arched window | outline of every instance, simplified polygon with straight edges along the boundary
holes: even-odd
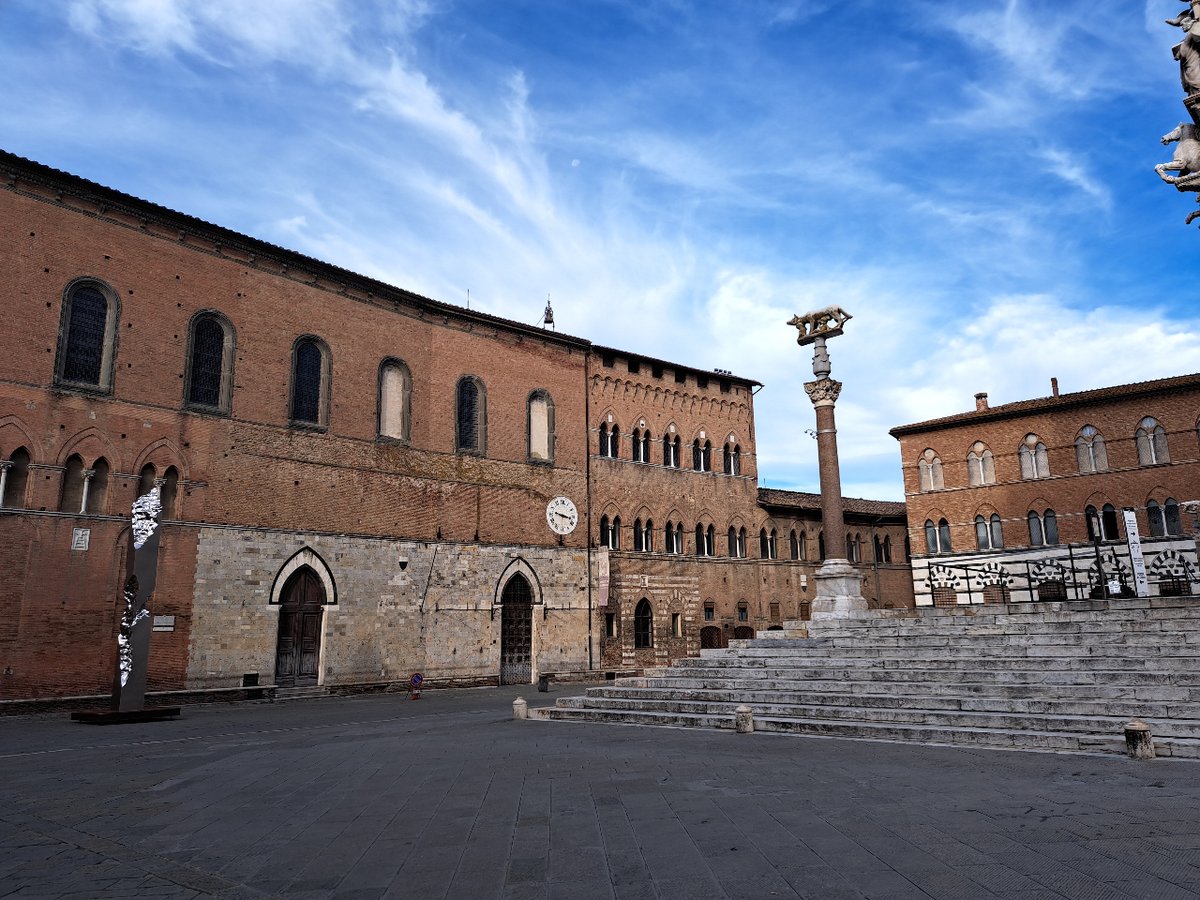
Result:
[[[946,519],[942,517],[935,526],[932,520],[926,520],[924,528],[927,548],[927,553],[934,554],[951,552],[949,524]]]
[[[728,529],[727,534],[728,555],[733,558],[739,557],[736,529],[731,525]]]
[[[1179,504],[1174,498],[1168,498],[1161,507],[1155,500],[1149,500],[1147,504],[1147,515],[1150,527],[1150,536],[1155,537],[1176,536],[1182,534],[1182,525]]]
[[[643,429],[635,428],[632,434],[632,457],[634,462],[645,463],[650,463],[650,449],[651,437],[649,429]]]
[[[65,463],[60,494],[59,511],[74,514],[82,513],[84,478],[84,463],[80,456],[73,454]]]
[[[599,455],[603,457],[612,458],[618,458],[619,454],[619,428],[615,423],[611,427],[606,423],[601,423],[599,431]]]
[[[760,551],[760,558],[765,559],[769,559],[768,537],[766,529],[762,528],[759,535]]]
[[[847,532],[846,539],[847,560],[851,562],[859,562],[858,549],[855,543],[853,535]]]
[[[1056,515],[1053,509],[1047,509],[1043,516],[1043,526],[1045,541],[1046,545],[1057,545],[1059,540]]]
[[[693,467],[695,471],[704,472],[711,472],[711,458],[712,446],[711,441],[705,440],[702,444],[698,437],[693,444]]]
[[[919,478],[919,487],[920,491],[939,490],[944,488],[944,478],[942,462],[933,449],[927,448],[922,454],[918,462]]]
[[[705,556],[705,533],[703,525],[698,523],[695,528],[695,551],[697,556]]]
[[[148,462],[142,469],[139,475],[136,497],[140,498],[150,492],[154,487],[157,476],[157,472],[155,466]]]
[[[777,549],[777,530],[773,528],[769,533],[768,538],[768,546],[769,554],[768,558],[773,560],[778,558]]]
[[[1075,441],[1075,446],[1077,461],[1077,467],[1080,474],[1086,474],[1108,470],[1108,465],[1105,441],[1103,437],[1095,427],[1087,425],[1080,430]]]
[[[890,536],[885,536],[883,543],[883,557],[882,561],[886,563],[892,563],[892,550]]]
[[[160,519],[174,518],[178,488],[179,472],[175,466],[169,466],[164,473],[160,494],[161,510]]]
[[[554,459],[556,438],[555,427],[555,408],[549,393],[544,390],[536,390],[530,394],[527,404],[527,423],[528,457],[531,462],[540,463],[552,463]]]
[[[1094,540],[1098,537],[1102,540],[1115,540],[1119,538],[1118,522],[1115,507],[1107,502],[1099,513],[1094,505],[1088,505],[1085,510],[1088,539]]]
[[[64,295],[56,367],[56,383],[65,386],[107,392],[111,390],[114,365],[116,334],[119,308],[116,293],[96,280],[80,279],[69,285]]]
[[[26,449],[21,447],[12,452],[7,460],[0,462],[0,507],[11,508],[24,508],[26,504],[26,495],[30,457]]]
[[[741,454],[740,445],[732,443],[726,443],[724,447],[723,458],[723,470],[725,474],[735,476],[740,475],[740,458]]]
[[[634,620],[634,648],[640,649],[653,647],[653,615],[651,605],[647,598],[642,598],[635,607]]]
[[[379,377],[378,432],[379,437],[392,440],[405,441],[410,440],[411,399],[412,380],[410,371],[405,363],[397,359],[387,359],[381,363]]]
[[[1166,463],[1170,461],[1168,452],[1166,432],[1156,419],[1148,417],[1141,421],[1135,435],[1140,465],[1154,465]]]
[[[996,480],[994,458],[992,452],[982,442],[976,441],[967,457],[968,469],[968,485],[973,486],[978,486],[994,484]]]
[[[106,460],[102,458],[93,463],[90,478],[85,471],[84,500],[81,511],[93,515],[103,515],[106,511],[110,467]]]
[[[1018,451],[1022,479],[1031,479],[1044,478],[1049,476],[1048,456],[1046,446],[1036,434],[1027,434]]]
[[[486,429],[486,391],[482,381],[474,376],[463,376],[458,382],[456,389],[456,452],[484,456],[487,452]]]
[[[992,514],[989,520],[980,515],[976,516],[975,523],[977,546],[980,550],[1003,549],[1002,523],[998,514]]]
[[[875,534],[873,537],[873,541],[874,561],[879,562],[883,561],[883,549],[882,542],[879,535]]]
[[[1164,508],[1165,514],[1166,535],[1175,536],[1182,535],[1183,531],[1180,513],[1180,508],[1178,502],[1173,498],[1167,498]]]
[[[800,560],[800,548],[798,535],[795,529],[791,529],[789,536],[789,541],[790,559],[795,560]]]
[[[654,548],[653,535],[654,528],[652,519],[647,519],[643,531],[643,551],[648,552],[653,552]]]
[[[675,524],[668,519],[664,531],[664,549],[667,554],[678,554],[683,552],[682,524],[679,525],[677,532]]]
[[[680,468],[680,440],[679,436],[664,435],[663,440],[663,464],[665,467],[676,468]]]
[[[322,341],[312,336],[298,339],[293,349],[290,419],[292,424],[312,426],[325,426],[328,420],[329,370],[329,353]]]
[[[823,531],[818,532],[818,556],[819,560],[824,561],[826,557],[825,541]]]
[[[204,312],[193,317],[189,331],[189,349],[185,377],[186,390],[185,405],[189,408],[209,412],[226,413],[230,411],[233,381],[234,335],[231,324],[222,316],[214,312]]]
[[[709,525],[705,533],[705,555],[711,557],[716,555],[715,550],[715,526]]]
[[[1043,525],[1042,520],[1039,516],[1036,511],[1031,510],[1027,515],[1027,519],[1029,534],[1029,543],[1031,547],[1042,547],[1045,543]]]
[[[619,516],[614,516],[610,521],[609,517],[606,515],[601,517],[599,539],[600,545],[611,550],[620,550],[620,520]]]

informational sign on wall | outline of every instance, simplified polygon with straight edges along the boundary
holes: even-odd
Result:
[[[1139,597],[1149,597],[1149,589],[1143,553],[1135,510],[1130,507],[1124,507],[1123,515],[1134,578],[1136,592]]]

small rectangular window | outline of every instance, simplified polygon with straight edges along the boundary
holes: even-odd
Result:
[[[629,373],[632,374],[638,374],[640,371],[640,363],[638,360],[634,360],[630,359],[627,364]]]
[[[770,617],[772,621],[779,621],[781,617],[781,608],[779,602],[770,602],[769,607]]]
[[[707,377],[703,376],[697,376],[697,388],[702,390],[708,388],[709,381]]]
[[[672,613],[671,623],[672,633],[673,637],[682,637],[682,615],[679,613]]]
[[[686,373],[676,370],[674,374],[675,382],[679,384],[686,384],[687,378]]]
[[[653,378],[660,379],[663,377],[664,371],[662,366],[656,364],[652,366],[651,370]]]
[[[605,638],[616,638],[616,619],[615,614],[610,612],[611,613],[605,613]]]
[[[731,389],[731,384],[728,380],[722,379],[719,384],[721,393],[729,393]]]
[[[715,619],[715,609],[712,605],[708,605],[704,607],[704,619],[710,621]]]
[[[607,368],[613,368],[615,363],[614,355],[609,354],[602,354],[602,365]]]

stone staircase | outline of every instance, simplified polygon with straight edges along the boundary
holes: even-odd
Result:
[[[805,623],[716,650],[601,687],[589,688],[585,696],[560,698],[555,707],[528,710],[530,718],[673,726],[733,728],[735,707],[744,703],[753,709],[755,730],[850,738],[1068,752],[1125,752],[1124,724],[1134,716],[1150,724],[1158,755],[1200,758],[1200,597],[971,606],[876,611],[861,619]]]

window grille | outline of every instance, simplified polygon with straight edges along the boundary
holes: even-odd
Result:
[[[216,408],[220,406],[225,344],[225,332],[219,322],[210,316],[205,316],[196,321],[193,334],[188,399],[189,403]]]
[[[61,379],[68,382],[100,386],[101,382],[108,318],[108,300],[100,290],[92,286],[84,285],[75,289],[70,296],[70,311]]]
[[[321,350],[314,340],[303,340],[297,346],[295,352],[291,417],[293,421],[305,423],[320,424],[320,405],[323,361]]]

